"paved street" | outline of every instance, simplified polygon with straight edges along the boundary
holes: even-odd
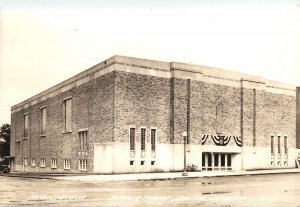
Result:
[[[149,206],[153,207],[158,206],[220,206],[224,207],[245,206],[257,206],[300,207],[300,173],[294,173],[292,174],[260,175],[248,176],[224,177],[183,179],[175,180],[153,181],[94,182],[81,182],[58,180],[12,177],[0,176],[1,191],[0,192],[0,206],[87,206]]]

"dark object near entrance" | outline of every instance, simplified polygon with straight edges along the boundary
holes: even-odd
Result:
[[[188,164],[186,168],[186,171],[189,172],[198,172],[199,170],[197,166],[193,164]]]
[[[10,168],[9,165],[0,165],[0,171],[4,173],[9,173],[10,172]]]

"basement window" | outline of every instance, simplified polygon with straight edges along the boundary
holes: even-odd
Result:
[[[57,159],[56,158],[52,158],[51,161],[51,167],[52,169],[56,169],[57,167]]]
[[[35,158],[31,158],[31,166],[34,167],[36,166],[36,162]]]
[[[134,163],[134,161],[130,161],[130,165],[133,165]]]
[[[45,158],[41,158],[40,163],[40,167],[44,168],[46,164],[46,162]]]
[[[86,171],[87,171],[87,160],[79,160],[79,170]]]
[[[145,161],[141,161],[141,165],[144,165],[145,163]]]
[[[151,161],[151,165],[155,165],[155,161]]]
[[[64,159],[64,169],[70,169],[71,165],[71,160],[69,159]]]

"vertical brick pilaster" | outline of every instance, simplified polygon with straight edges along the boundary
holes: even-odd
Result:
[[[174,83],[175,82],[174,78],[171,78],[170,83],[170,143],[174,143],[174,114],[175,109],[174,108],[174,98],[175,100]]]
[[[188,131],[187,126],[188,128],[187,118],[188,120],[188,106],[189,104],[187,100],[188,100],[188,84],[187,80],[184,79],[174,78],[171,88],[173,94],[172,103],[172,107],[173,113],[171,127],[173,130],[173,142],[171,143],[183,143],[182,133],[185,131],[189,132]]]
[[[256,116],[257,118],[256,113],[256,89],[253,89],[253,117],[252,115],[253,119],[253,144],[252,142],[254,148],[256,145]]]
[[[187,131],[187,144],[190,144],[190,117],[191,101],[191,83],[190,79],[187,79],[187,115],[186,113],[187,119],[187,127],[186,125]]]
[[[240,105],[240,134],[242,142],[242,146],[243,146],[244,138],[243,121],[244,111],[244,94],[243,96],[244,90],[241,82],[241,87],[240,100],[241,104]]]

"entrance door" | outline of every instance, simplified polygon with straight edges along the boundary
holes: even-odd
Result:
[[[232,154],[226,153],[218,153],[204,152],[206,153],[202,153],[202,170],[212,171],[213,170],[232,170]]]
[[[219,159],[220,155],[219,157],[220,154],[216,153],[212,154],[214,155],[214,170],[220,170],[219,163],[220,160]]]
[[[227,154],[227,170],[232,170],[232,168],[231,164],[232,162],[231,163],[232,156],[231,154]]]
[[[226,160],[226,154],[221,154],[220,157],[221,157],[220,168],[222,170],[226,170],[226,163],[225,158]]]
[[[207,163],[208,165],[207,170],[210,171],[212,170],[212,154],[211,153],[207,153]]]

